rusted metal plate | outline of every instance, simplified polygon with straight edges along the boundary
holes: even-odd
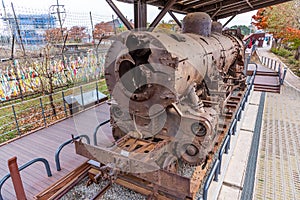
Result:
[[[132,156],[131,156],[129,152],[120,149],[114,148],[118,150],[112,151],[113,149],[108,150],[110,149],[89,145],[90,144],[85,144],[79,141],[75,141],[75,147],[76,153],[90,159],[98,161],[101,161],[102,164],[112,164],[116,165],[114,167],[123,171],[124,172],[136,173],[143,172],[150,172],[155,171],[160,169],[160,167],[154,162],[150,160],[149,159],[146,163],[145,161],[136,159]]]

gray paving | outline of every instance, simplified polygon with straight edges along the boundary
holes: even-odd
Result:
[[[254,200],[263,200],[274,199],[278,200],[283,199],[300,199],[300,128],[300,92],[295,89],[285,85],[281,90],[281,94],[268,93],[266,99],[263,117],[263,122],[261,134],[258,159],[256,175],[256,180],[254,196]]]

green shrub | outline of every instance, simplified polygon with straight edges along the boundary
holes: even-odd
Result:
[[[285,58],[289,58],[288,57],[293,55],[294,54],[290,51],[282,48],[278,49],[272,48],[271,51],[272,52],[275,54]]]
[[[293,65],[297,65],[298,61],[294,59],[294,57],[293,56],[289,56],[287,61],[288,61],[289,64]]]

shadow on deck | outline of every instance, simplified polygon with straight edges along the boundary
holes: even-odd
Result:
[[[7,164],[8,159],[14,156],[18,157],[18,162],[19,166],[33,159],[40,157],[47,159],[50,165],[52,173],[52,177],[47,177],[45,169],[42,163],[36,163],[20,172],[24,187],[27,199],[33,199],[34,196],[79,166],[87,160],[86,158],[75,154],[75,149],[73,144],[66,146],[62,151],[60,155],[60,162],[62,167],[62,171],[56,171],[55,160],[55,151],[64,141],[71,139],[71,134],[76,135],[87,134],[93,143],[94,142],[92,136],[96,126],[103,121],[109,119],[109,105],[105,103],[81,113],[44,129],[40,130],[25,137],[16,140],[0,147],[0,179],[9,172]],[[9,179],[3,186],[1,193],[4,200],[11,200],[16,199],[11,179]],[[98,131],[97,138],[99,142],[104,142],[111,139],[110,129],[109,124]]]

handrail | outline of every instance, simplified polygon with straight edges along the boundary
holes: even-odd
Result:
[[[46,159],[42,158],[38,158],[34,159],[26,163],[18,168],[19,171],[21,171],[33,164],[37,162],[43,162],[45,166],[48,177],[51,177],[52,175],[49,163]],[[11,174],[9,173],[5,175],[0,181],[0,200],[3,200],[2,193],[1,195],[1,190],[3,185],[11,176]]]
[[[230,135],[228,134],[225,139],[219,152],[219,158],[218,158],[220,162],[218,168],[218,174],[221,174],[222,158],[224,153],[227,154],[228,154],[230,139]]]
[[[240,106],[237,111],[233,121],[232,122],[229,128],[225,139],[220,149],[218,154],[218,158],[213,165],[213,166],[204,184],[203,191],[203,200],[207,200],[208,196],[208,190],[211,183],[214,177],[214,181],[218,181],[218,175],[221,174],[222,158],[224,153],[227,154],[229,149],[230,149],[231,135],[235,135],[235,134],[237,127],[237,122],[240,120],[241,114],[243,111],[242,107],[244,106],[241,103]],[[247,63],[250,64],[255,64],[256,68],[253,72],[253,74],[248,82],[247,81],[248,86],[247,90],[243,99],[244,105],[248,100],[248,95],[249,97],[251,91],[254,84],[254,79],[257,71],[258,65],[255,63]]]
[[[94,141],[94,145],[97,146],[97,139],[96,135],[98,131],[99,128],[104,125],[108,123],[109,121],[110,123],[110,119],[108,120],[107,120],[99,124],[95,129],[93,136]]]
[[[266,66],[266,67],[271,69],[277,72],[278,74],[279,80],[279,84],[282,85],[283,85],[286,75],[287,71],[287,67],[282,67],[282,63],[280,60],[280,64],[278,61],[279,64],[277,65],[277,61],[271,58],[265,57],[266,56],[261,56],[261,60],[262,64]],[[273,60],[275,63],[274,70],[273,68]],[[269,66],[270,62],[271,59],[271,66]],[[265,61],[269,60],[268,61],[268,62]],[[276,67],[278,66],[278,68]]]
[[[90,140],[88,136],[86,135],[81,135],[74,137],[74,135],[72,135],[72,139],[66,141],[60,145],[57,149],[55,153],[55,157],[56,167],[57,171],[61,171],[61,168],[59,156],[61,151],[66,145],[70,144],[75,140],[82,138],[85,138],[86,139],[88,144],[90,144]]]
[[[208,193],[208,189],[212,181],[213,177],[217,175],[217,172],[218,166],[220,162],[218,159],[217,159],[214,164],[210,173],[205,183],[203,190],[203,200],[207,200]]]

